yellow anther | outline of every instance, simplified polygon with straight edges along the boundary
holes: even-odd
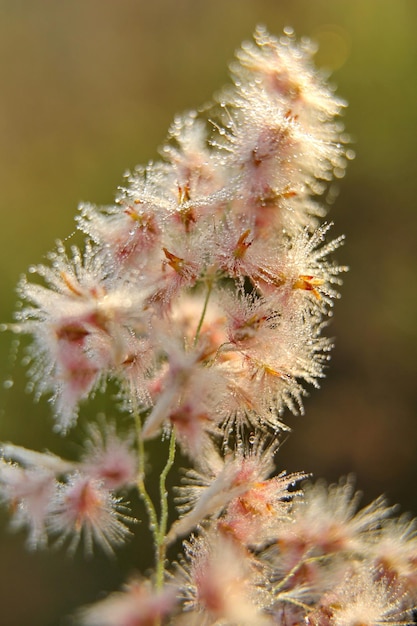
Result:
[[[311,291],[318,300],[320,300],[321,296],[319,292],[316,288],[324,284],[324,280],[315,277],[311,275],[299,275],[299,277],[294,281],[293,285],[293,289],[300,289],[304,290]]]

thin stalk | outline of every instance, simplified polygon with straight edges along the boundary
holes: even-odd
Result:
[[[160,497],[161,513],[159,526],[157,535],[155,536],[157,553],[156,576],[156,588],[161,589],[163,585],[163,580],[166,551],[166,544],[165,540],[168,520],[168,493],[166,487],[166,479],[168,474],[174,463],[176,448],[176,440],[174,430],[172,430],[170,440],[169,449],[169,453],[166,465],[161,473],[159,484],[160,492]]]
[[[145,505],[148,514],[150,525],[150,529],[152,533],[155,552],[155,585],[157,589],[161,589],[163,585],[166,550],[165,538],[168,520],[168,494],[166,488],[166,478],[174,462],[176,447],[176,441],[174,431],[172,431],[170,440],[168,458],[165,466],[161,473],[159,482],[160,498],[160,518],[158,521],[158,516],[153,502],[146,488],[144,480],[145,474],[145,466],[144,441],[141,434],[142,428],[142,423],[139,411],[134,411],[137,430],[138,451],[139,461],[137,485],[139,493]]]
[[[156,555],[158,559],[157,534],[159,530],[158,523],[157,513],[151,498],[146,488],[144,480],[145,474],[145,457],[144,442],[141,434],[142,428],[142,423],[139,411],[135,406],[134,413],[137,431],[138,451],[138,472],[137,485],[139,493],[145,505],[148,514],[150,525],[150,529],[153,535]]]
[[[194,346],[196,346],[198,341],[202,326],[206,313],[209,299],[211,294],[213,284],[213,280],[211,277],[207,282],[207,291],[204,303],[203,308],[197,328],[194,340]]]

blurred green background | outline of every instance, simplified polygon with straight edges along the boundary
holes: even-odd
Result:
[[[354,471],[365,502],[382,493],[417,515],[417,280],[417,141],[417,4],[416,0],[4,0],[0,0],[0,268],[1,274],[0,321],[11,321],[15,303],[14,284],[31,263],[41,262],[56,240],[73,232],[77,202],[111,203],[125,169],[154,158],[175,113],[202,105],[228,80],[227,65],[241,41],[249,38],[257,24],[264,23],[271,32],[279,35],[285,25],[293,26],[298,36],[307,35],[320,44],[317,63],[333,72],[333,81],[350,104],[344,119],[357,155],[339,186],[340,195],[331,210],[335,236],[345,232],[348,241],[336,257],[350,267],[329,331],[336,339],[331,366],[319,392],[313,391],[306,403],[306,417],[286,419],[295,429],[279,453],[280,469],[305,470],[330,481]],[[0,626],[56,626],[79,605],[97,599],[102,591],[117,588],[131,571],[152,565],[145,523],[138,527],[136,539],[112,562],[99,555],[92,560],[70,559],[63,553],[28,553],[24,548],[25,533],[8,534],[6,512],[0,511]],[[0,439],[39,449],[48,448],[69,457],[76,452],[75,444],[51,433],[51,415],[46,401],[36,405],[24,391],[25,373],[19,363],[22,353],[13,358],[13,336],[1,333],[1,380],[15,382],[0,389]],[[71,439],[82,441],[77,430]]]

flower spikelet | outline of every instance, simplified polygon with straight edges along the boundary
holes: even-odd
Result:
[[[183,598],[184,608],[198,616],[200,624],[208,625],[219,621],[243,625],[258,624],[262,626],[270,622],[262,613],[263,604],[262,589],[265,582],[264,575],[253,557],[227,536],[210,534],[206,534],[185,543],[185,558],[177,567],[177,575],[176,579],[180,586],[180,594]]]
[[[54,535],[58,535],[58,544],[62,545],[69,539],[69,551],[74,552],[82,538],[86,553],[91,553],[93,549],[93,544],[97,543],[107,554],[113,554],[114,547],[122,545],[131,533],[126,523],[133,522],[120,498],[116,498],[100,481],[80,474],[74,474],[66,484],[61,484],[49,517],[49,532]]]

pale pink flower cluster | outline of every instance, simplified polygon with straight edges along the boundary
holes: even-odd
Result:
[[[343,240],[325,241],[331,224],[319,222],[327,210],[320,199],[333,179],[343,175],[346,162],[346,138],[338,118],[344,105],[312,63],[313,48],[308,41],[297,42],[289,29],[278,40],[259,27],[253,42],[242,45],[232,69],[233,84],[222,91],[211,108],[209,121],[194,110],[175,119],[161,153],[162,159],[129,173],[112,206],[81,205],[77,223],[87,239],[83,251],[74,246],[68,254],[60,242],[46,264],[30,268],[34,281],[23,278],[18,287],[22,303],[13,330],[32,335],[30,379],[37,396],[46,395],[51,400],[57,430],[68,433],[85,401],[112,379],[118,382],[120,407],[132,424],[128,434],[122,434],[118,424],[91,425],[81,460],[68,462],[53,455],[4,444],[0,466],[0,495],[10,508],[14,525],[28,527],[30,547],[66,543],[73,551],[81,540],[90,553],[96,543],[108,553],[128,539],[133,521],[123,492],[136,487],[145,504],[155,545],[155,576],[133,579],[125,589],[80,612],[84,626],[248,625],[366,626],[409,622],[417,597],[417,538],[414,520],[395,518],[382,497],[360,511],[351,480],[329,487],[323,483],[301,486],[305,473],[273,475],[285,408],[299,414],[306,385],[319,386],[332,342],[323,334],[344,268],[328,258]],[[160,506],[155,507],[146,489],[145,441],[159,435],[170,436],[168,460],[160,478]],[[174,459],[176,442],[191,463],[176,491],[177,520],[167,528],[169,502],[164,481]],[[166,551],[181,539],[184,553],[168,565]]]
[[[111,555],[115,547],[124,543],[131,532],[128,524],[134,521],[121,496],[114,493],[128,488],[137,481],[137,454],[131,442],[117,436],[114,428],[110,423],[105,434],[100,433],[98,427],[93,426],[85,445],[85,450],[79,462],[66,461],[50,453],[39,453],[10,444],[2,446],[0,464],[0,496],[9,506],[13,514],[13,524],[17,527],[25,526],[29,529],[28,544],[30,548],[45,547],[49,539],[57,544],[68,544],[69,551],[74,551],[81,540],[87,553],[91,553],[95,542]]]
[[[234,86],[220,94],[208,128],[194,111],[176,119],[161,152],[165,160],[135,169],[117,195],[116,204],[109,207],[81,206],[77,225],[89,237],[83,252],[74,246],[68,257],[62,244],[50,256],[50,264],[30,268],[37,281],[22,280],[19,289],[23,304],[19,317],[19,331],[33,334],[31,378],[38,394],[51,396],[58,430],[66,431],[75,421],[81,403],[110,377],[117,379],[126,405],[150,409],[143,436],[155,436],[162,428],[174,426],[186,451],[195,457],[205,445],[208,435],[233,424],[251,423],[256,427],[281,427],[279,416],[285,407],[300,411],[304,382],[315,385],[322,376],[330,341],[321,335],[323,320],[331,306],[342,268],[326,258],[342,241],[323,242],[330,225],[318,226],[317,217],[325,211],[316,198],[335,170],[340,173],[346,163],[340,125],[334,119],[344,105],[308,66],[308,48],[295,46],[290,37],[277,42],[259,30],[256,44],[239,52],[240,64],[234,68]],[[309,82],[315,83],[314,98],[310,95]],[[271,72],[280,77],[271,82]]]

